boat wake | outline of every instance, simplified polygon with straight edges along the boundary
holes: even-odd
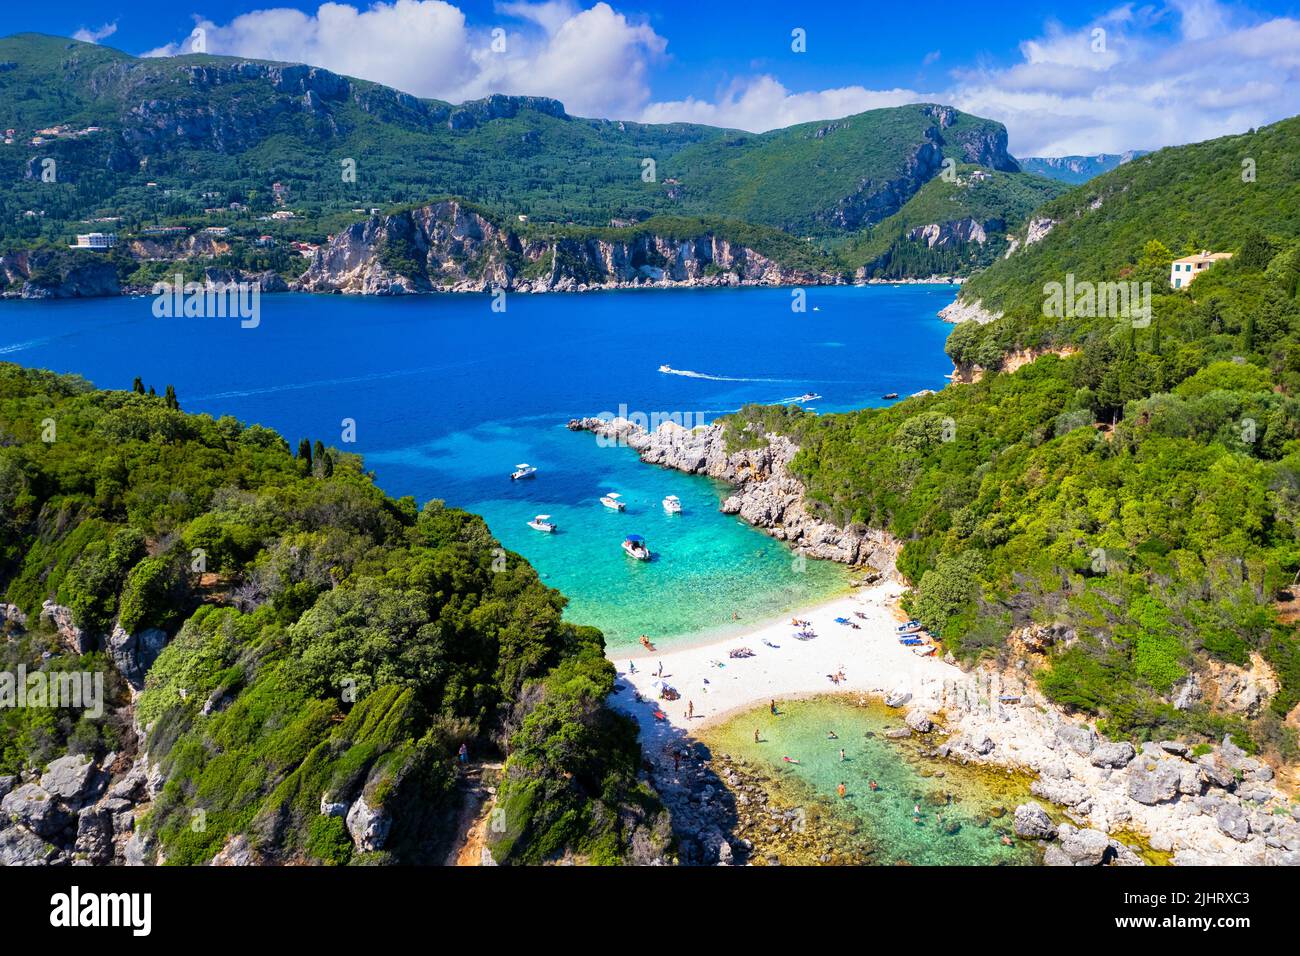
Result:
[[[751,383],[788,383],[800,381],[795,379],[788,379],[749,377],[737,377],[713,375],[695,371],[674,369],[667,366],[661,366],[659,370],[661,373],[711,381]]]
[[[0,354],[9,354],[40,346],[52,341],[48,338],[44,338],[10,344],[0,345]]]

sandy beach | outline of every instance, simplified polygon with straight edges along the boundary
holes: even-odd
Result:
[[[615,658],[620,688],[612,700],[615,706],[638,719],[647,751],[656,753],[655,741],[667,742],[739,711],[771,702],[825,693],[885,695],[899,688],[912,694],[915,706],[924,703],[937,710],[944,685],[967,680],[960,670],[935,656],[921,657],[899,643],[895,630],[903,618],[896,605],[903,586],[887,581],[791,615],[810,622],[816,638],[798,639],[789,618],[706,644],[654,652],[644,651]],[[676,700],[659,700],[661,681],[682,695]],[[748,647],[754,657],[730,658],[731,650]],[[858,629],[835,622],[841,616],[858,625]],[[842,672],[845,679],[835,684],[829,676]],[[663,720],[654,717],[657,709],[665,715]]]

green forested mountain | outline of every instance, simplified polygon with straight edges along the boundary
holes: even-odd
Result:
[[[987,325],[965,322],[951,332],[947,351],[964,371],[984,370],[978,381],[881,409],[817,417],[792,409],[748,409],[734,421],[791,433],[803,448],[793,467],[830,518],[888,528],[905,542],[899,566],[914,585],[910,607],[958,657],[970,659],[1022,648],[1010,635],[1029,629],[1052,647],[1035,659],[1041,684],[1053,700],[1100,716],[1109,731],[1152,740],[1175,733],[1234,734],[1293,760],[1298,756],[1295,707],[1300,700],[1300,646],[1294,625],[1294,588],[1300,566],[1300,205],[1300,120],[1292,119],[1252,133],[1144,156],[1048,203],[1033,216],[1057,222],[1047,237],[993,265],[967,284],[962,296],[1007,314]],[[1044,315],[1044,285],[1074,275],[1081,281],[1151,281],[1154,291],[1151,318],[1081,314],[1065,319]],[[1234,708],[1212,689],[1226,667],[1270,674],[1279,688],[1264,708]],[[1177,292],[1168,287],[1172,255],[1203,247],[1236,253]],[[1242,182],[1243,160],[1255,159],[1256,181]]]
[[[763,134],[727,133],[720,142],[706,142],[685,148],[666,165],[670,176],[679,177],[687,202],[700,208],[808,235],[838,234],[875,223],[893,213],[941,170],[946,159],[1017,173],[1019,169],[1006,150],[1006,131],[1001,125],[942,106],[919,105],[876,110],[842,119],[803,124]]]
[[[319,241],[371,209],[426,202],[441,195],[459,195],[512,220],[523,215],[538,223],[600,227],[659,214],[719,218],[781,229],[797,237],[834,240],[895,214],[949,160],[1019,175],[1001,125],[940,106],[917,104],[759,134],[687,124],[656,125],[572,117],[553,99],[499,96],[455,106],[311,67],[202,55],[142,60],[104,47],[53,37],[26,34],[0,39],[0,128],[14,128],[14,142],[0,147],[0,212],[5,248],[27,247],[39,240],[62,244],[96,218],[118,219],[95,227],[133,235],[150,224],[231,227],[235,236]],[[292,221],[266,221],[260,218],[280,209],[296,213]],[[253,267],[282,267],[290,263],[258,262]]]
[[[976,166],[958,165],[949,179],[942,176],[931,179],[895,214],[850,238],[838,251],[843,260],[862,264],[867,277],[890,278],[966,273],[988,266],[1006,252],[1008,234],[1020,228],[1034,209],[1065,191],[1067,186],[1027,174],[990,171]]]
[[[2,643],[5,669],[92,670],[106,672],[114,709],[95,720],[71,710],[9,707],[0,712],[0,776],[39,768],[66,749],[96,757],[135,750],[120,672],[143,684],[133,719],[146,733],[138,746],[162,777],[144,828],[168,863],[203,863],[240,835],[265,862],[441,862],[460,807],[454,756],[463,742],[479,757],[505,756],[499,804],[507,813],[491,837],[499,861],[534,862],[569,853],[598,862],[624,858],[636,831],[654,832],[658,801],[639,780],[635,725],[604,706],[615,676],[598,631],[562,622],[563,596],[545,586],[524,559],[499,547],[480,518],[433,502],[390,499],[376,488],[357,457],[303,441],[296,456],[280,436],[262,427],[181,412],[174,396],[95,390],[82,379],[0,364],[0,604],[6,605],[0,628],[25,611],[28,624]],[[365,848],[327,806],[357,807],[360,800],[384,837]],[[72,612],[57,631],[37,619],[47,599]],[[153,662],[144,650],[151,627],[175,635]]]

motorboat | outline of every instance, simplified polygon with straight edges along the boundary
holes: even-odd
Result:
[[[682,506],[679,497],[674,495],[669,495],[663,499],[662,504],[665,512],[669,514],[680,514],[682,511]]]
[[[628,556],[640,561],[649,561],[652,556],[642,536],[633,534],[626,537],[622,544],[622,548]]]
[[[600,501],[603,506],[612,510],[619,511],[624,511],[626,507],[625,503],[621,500],[621,495],[617,493],[608,493],[601,497]]]
[[[672,373],[675,371],[669,364],[664,364],[659,367],[658,371],[662,373]]]
[[[898,393],[894,392],[890,392],[882,395],[882,400],[894,400],[899,398]]]
[[[824,396],[817,393],[805,393],[794,400],[797,402],[809,402],[819,400]]]
[[[527,523],[529,527],[541,532],[548,533],[554,533],[557,529],[557,525],[549,520],[551,515],[538,515],[531,521]]]
[[[525,463],[516,464],[516,469],[511,475],[511,480],[516,480],[534,477],[537,471],[535,467]]]

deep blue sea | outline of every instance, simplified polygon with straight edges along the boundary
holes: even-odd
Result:
[[[810,405],[823,413],[882,404],[882,394],[942,387],[952,366],[942,350],[949,328],[935,315],[957,292],[949,285],[810,288],[806,313],[792,313],[788,289],[618,291],[581,294],[510,295],[504,312],[493,312],[489,295],[442,295],[390,298],[284,295],[262,297],[260,325],[251,329],[230,318],[154,318],[151,298],[0,303],[0,360],[83,375],[100,387],[128,389],[136,375],[160,392],[171,383],[186,411],[231,415],[280,430],[294,446],[302,436],[363,454],[381,486],[392,495],[437,498],[484,515],[497,538],[532,561],[547,582],[570,596],[569,618],[600,627],[615,650],[646,634],[658,641],[694,640],[770,618],[846,587],[845,570],[819,561],[796,566],[785,546],[717,511],[721,490],[710,480],[646,466],[629,449],[600,447],[593,436],[566,431],[568,419],[621,410],[676,413],[706,421],[751,402],[776,403],[814,392],[824,397]],[[643,534],[657,558],[649,563],[632,562],[619,547],[627,533]],[[544,536],[525,524],[537,513],[551,514],[561,531]],[[597,499],[614,490],[629,503],[625,513],[609,512]],[[538,467],[537,478],[513,483],[507,476],[522,461]],[[683,499],[684,514],[665,515],[660,500],[671,493]],[[342,442],[343,419],[355,420],[355,444]],[[663,363],[693,375],[660,374]]]

